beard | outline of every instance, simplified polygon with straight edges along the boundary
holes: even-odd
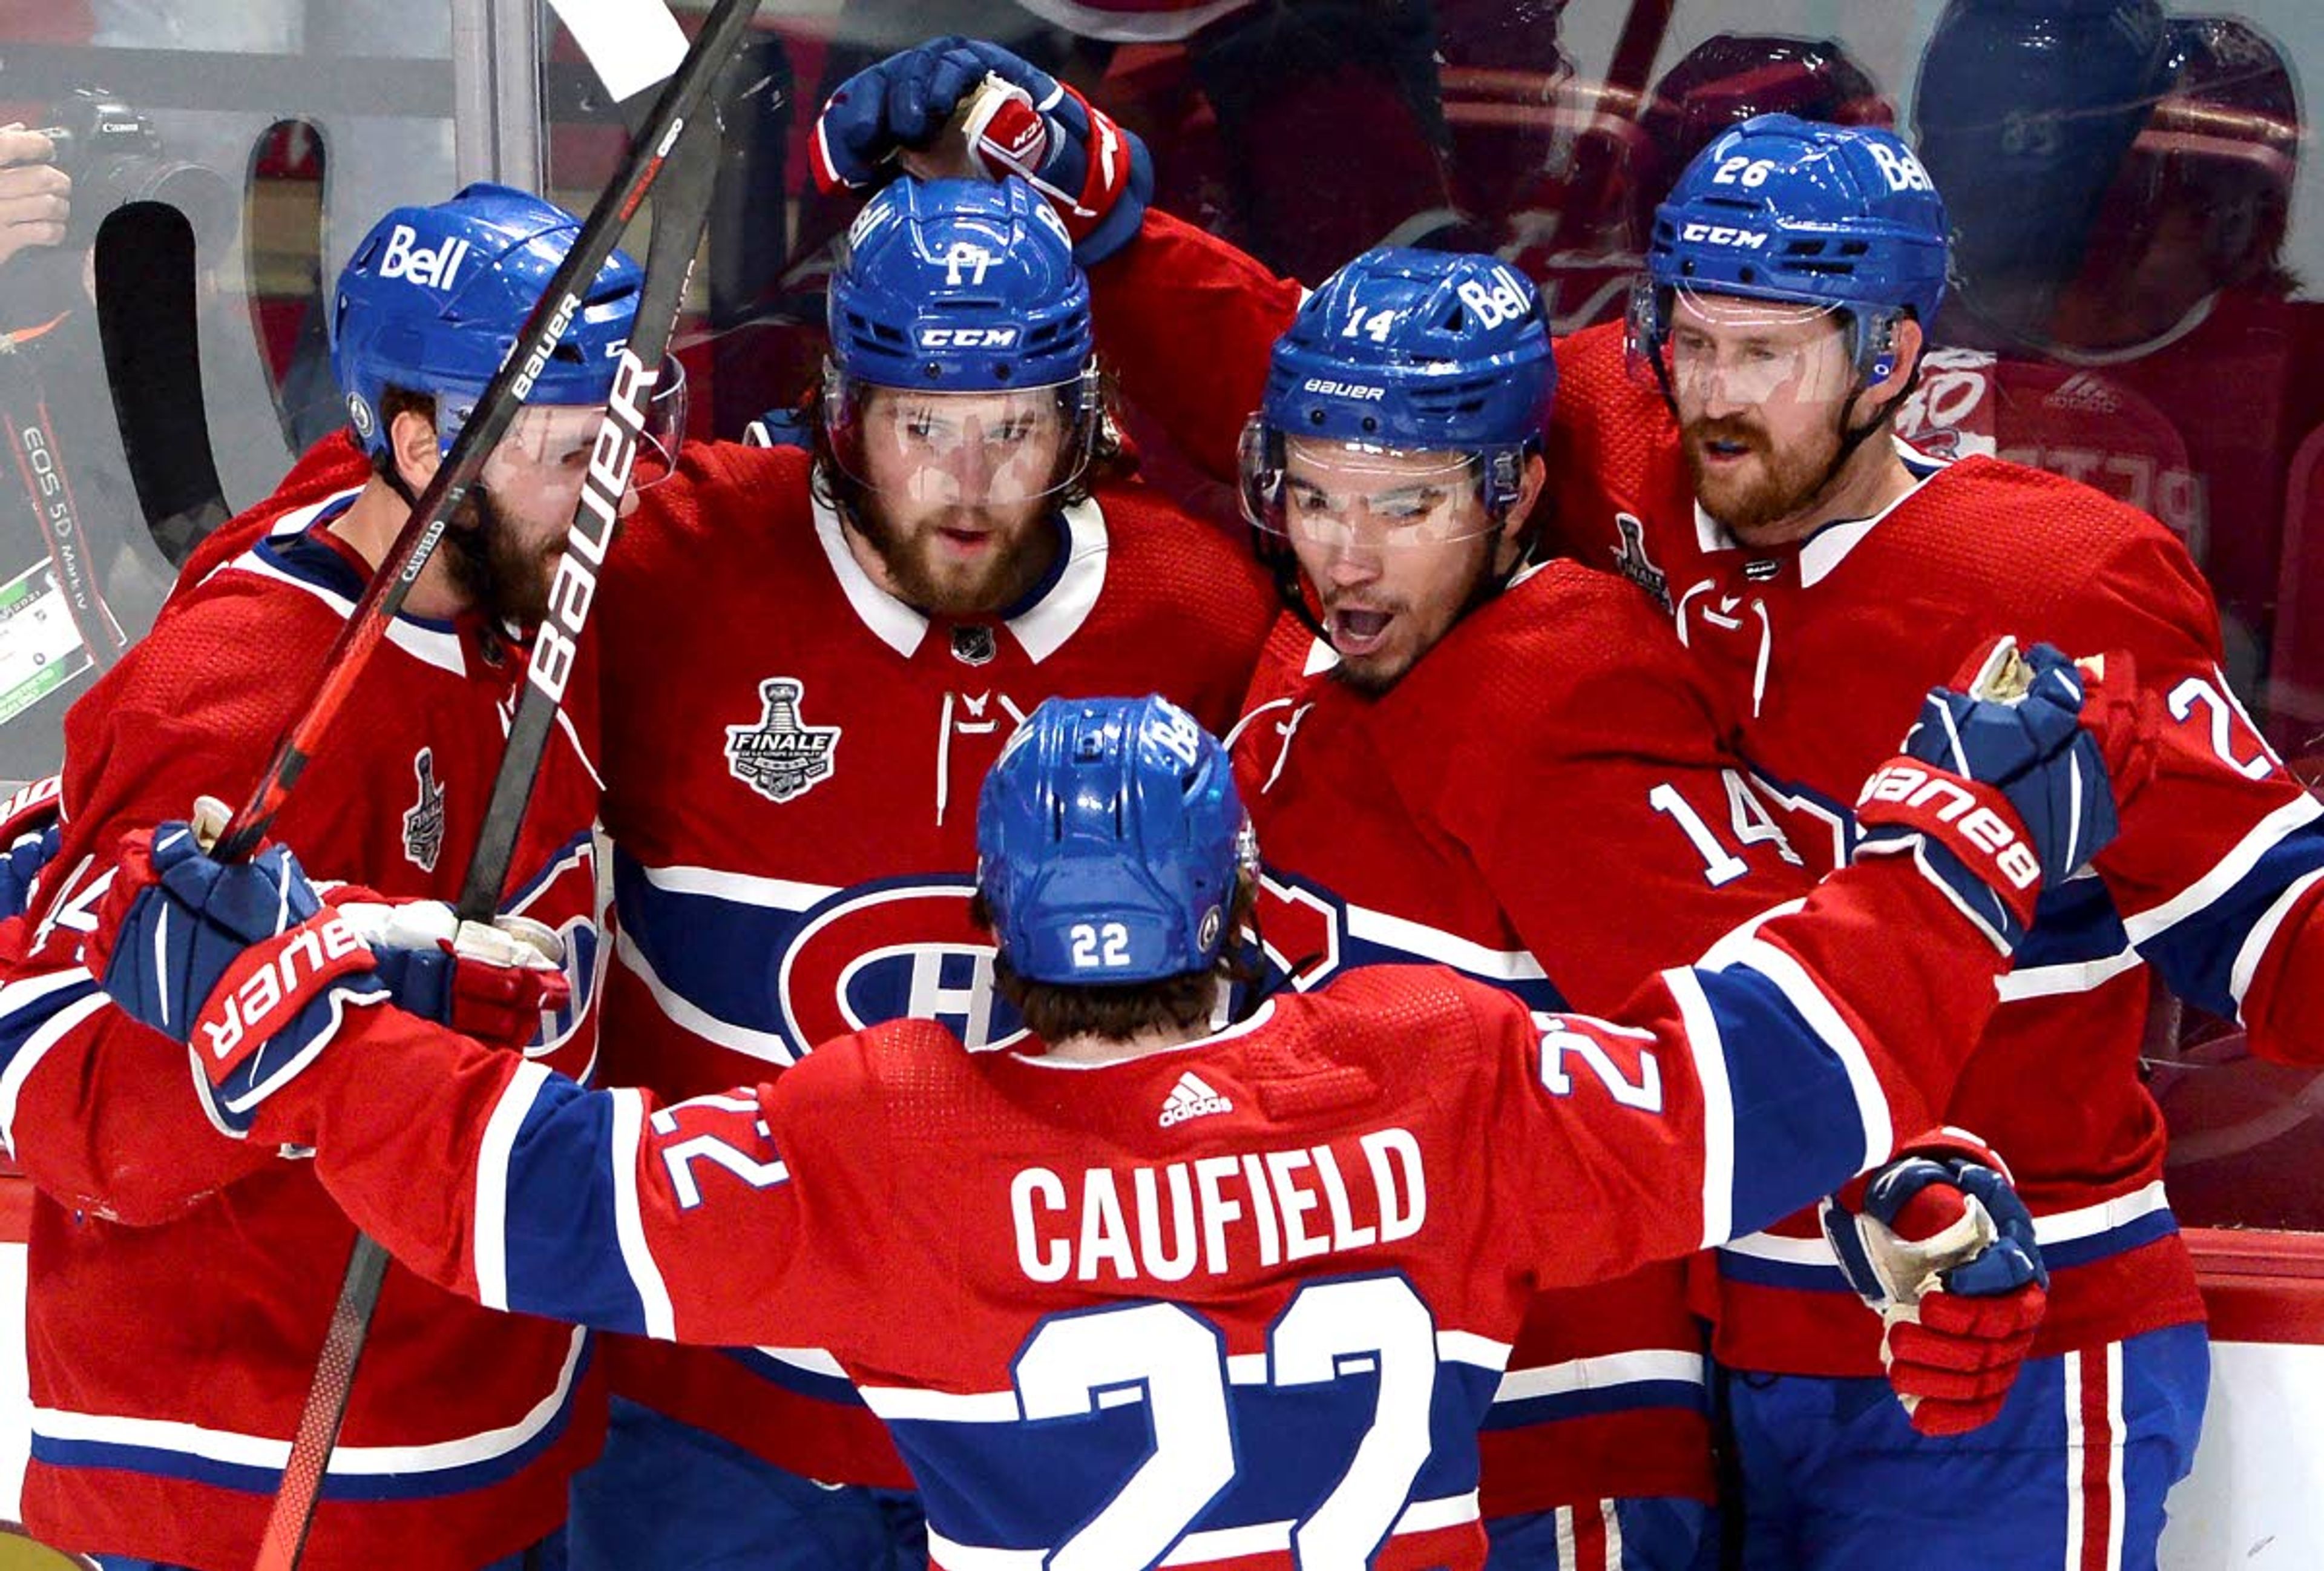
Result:
[[[511,624],[528,630],[538,625],[548,614],[549,590],[563,546],[562,536],[548,548],[529,547],[520,537],[518,529],[481,485],[473,489],[451,514],[440,544],[453,584],[473,607],[493,622]]]
[[[897,597],[927,614],[951,616],[990,615],[1023,600],[1047,572],[1056,553],[1044,548],[1055,541],[1047,520],[1038,514],[1011,524],[995,524],[982,509],[947,507],[900,524],[880,514],[875,505],[856,508],[849,519],[881,561]],[[990,531],[991,542],[976,560],[948,559],[939,531],[948,529]]]
[[[1836,433],[1825,433],[1812,445],[1778,451],[1761,430],[1748,421],[1734,419],[1701,419],[1683,426],[1683,448],[1698,497],[1706,512],[1746,544],[1757,543],[1750,538],[1807,509],[1830,483],[1830,469],[1840,445]],[[1751,472],[1744,476],[1711,466],[1702,450],[1711,442],[1728,442],[1746,447],[1751,455]]]

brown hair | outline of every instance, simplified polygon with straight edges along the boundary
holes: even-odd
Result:
[[[1219,983],[1255,983],[1262,974],[1255,946],[1237,943],[1237,937],[1254,930],[1257,881],[1247,874],[1240,880],[1226,926],[1231,938],[1211,966],[1153,981],[1122,984],[1058,984],[1031,981],[1019,975],[1001,954],[994,960],[995,984],[1001,996],[1020,1012],[1029,1031],[1047,1043],[1084,1035],[1122,1041],[1156,1030],[1184,1030],[1206,1027],[1216,1005]],[[991,910],[981,890],[971,898],[970,919],[981,930],[991,930]]]
[[[403,486],[393,448],[392,426],[397,417],[405,412],[416,412],[435,425],[438,406],[435,396],[391,384],[383,388],[376,414],[384,441],[383,448],[372,457],[373,472],[401,491]]]

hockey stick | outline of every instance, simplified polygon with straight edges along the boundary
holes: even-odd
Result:
[[[618,243],[620,234],[655,183],[678,138],[726,61],[756,8],[756,0],[718,0],[576,238],[574,245],[517,337],[515,349],[490,380],[450,452],[415,502],[410,519],[393,541],[324,661],[324,673],[305,708],[287,727],[262,779],[229,823],[213,853],[223,861],[243,861],[254,852],[327,729],[346,707],[346,700],[440,540],[450,513],[466,496],[581,305],[584,291]]]
[[[636,328],[617,367],[614,387],[552,590],[550,618],[537,631],[522,695],[466,874],[457,911],[465,919],[489,920],[496,911],[517,834],[571,673],[573,655],[595,593],[595,578],[631,477],[652,393],[685,295],[687,282],[706,217],[719,148],[715,114],[697,113],[689,103],[685,117],[656,143],[668,181],[655,216]],[[387,1254],[374,1240],[357,1234],[255,1563],[257,1571],[290,1571],[300,1563],[383,1283]],[[756,0],[722,0],[688,59],[709,58],[714,73]],[[695,77],[694,97],[700,97],[711,75]],[[682,69],[671,90],[688,79]]]
[[[151,202],[132,204],[108,216],[99,230],[94,254],[97,328],[124,457],[150,535],[172,568],[181,566],[194,543],[231,514],[217,470],[203,387],[197,318],[197,245],[193,226],[179,210]]]

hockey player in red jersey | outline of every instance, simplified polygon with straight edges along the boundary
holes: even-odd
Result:
[[[2264,1055],[2317,1058],[2319,811],[2255,732],[2221,672],[2216,614],[2183,548],[2150,519],[2079,485],[1988,459],[1909,464],[1891,439],[1945,274],[1942,205],[1911,152],[1886,132],[1768,116],[1724,135],[1696,159],[1659,217],[1641,372],[1613,327],[1566,339],[1549,454],[1559,532],[1583,560],[1614,566],[1662,602],[1744,721],[1743,746],[1781,808],[1790,843],[1820,868],[1846,859],[1857,836],[1849,791],[1879,746],[1877,696],[1917,690],[1994,627],[2016,623],[2077,645],[2129,647],[2167,737],[2160,779],[2091,879],[2058,891],[1950,1117],[2006,1144],[2046,1235],[2066,1246],[2035,1377],[1973,1442],[1915,1433],[1878,1393],[1879,1348],[1804,1223],[1724,1252],[1717,1352],[1752,1377],[1734,1383],[1757,1554],[1771,1564],[1847,1565],[1893,1553],[1900,1536],[1950,1560],[2120,1550],[2123,1565],[2151,1564],[2168,1485],[2190,1465],[2206,1379],[2200,1297],[2159,1182],[2163,1129],[2136,1075],[2148,962],[2186,999],[2243,1022]],[[1151,214],[1093,280],[1102,334],[1128,392],[1214,474],[1232,458],[1231,409],[1259,396],[1259,353],[1296,310],[1297,290],[1163,215]],[[1929,1469],[1974,1470],[2011,1503],[2004,1516],[1965,1521],[1924,1479]],[[942,46],[930,46],[896,79],[956,93]],[[942,93],[913,119],[945,126]]]
[[[770,1077],[822,1040],[907,1015],[942,1020],[980,1049],[1013,1040],[1022,1025],[991,984],[990,940],[969,925],[976,784],[1027,714],[1056,693],[1157,689],[1215,728],[1231,723],[1273,613],[1263,574],[1235,547],[1116,475],[1084,282],[1052,211],[1023,184],[905,182],[888,187],[859,217],[828,289],[832,354],[813,416],[813,451],[693,448],[672,484],[650,491],[608,559],[600,615],[605,658],[605,824],[613,839],[619,939],[607,992],[606,1077],[685,1097]],[[620,1341],[607,1351],[619,1397],[605,1459],[576,1485],[570,1555],[582,1571],[623,1571],[645,1564],[881,1565],[919,1551],[908,1480],[881,1427],[825,1356],[807,1349],[706,1350]]]
[[[1278,936],[1277,948],[1350,965],[1393,958],[1438,961],[1511,989],[1538,1008],[1611,1011],[1638,984],[1811,883],[1725,744],[1731,722],[1660,615],[1614,576],[1563,561],[1526,568],[1545,476],[1539,448],[1556,380],[1541,307],[1532,285],[1493,257],[1388,249],[1358,257],[1319,287],[1274,347],[1265,399],[1245,438],[1246,506],[1288,605],[1255,681],[1235,753],[1240,781],[1286,901],[1327,913],[1333,942]],[[1482,1506],[1497,1566],[1690,1567],[1698,1561],[1714,1493],[1702,1326],[1687,1308],[1684,1267],[1667,1261],[1620,1283],[1545,1295],[1527,1316],[1483,1435]]]
[[[1867,789],[1877,855],[1705,960],[1648,980],[1614,1021],[1550,1012],[1439,967],[1370,967],[1214,1029],[1222,971],[1236,968],[1258,851],[1221,744],[1164,699],[1050,700],[1018,732],[986,781],[978,818],[978,902],[999,940],[998,978],[1037,1032],[1016,1050],[974,1051],[934,1022],[898,1021],[831,1042],[771,1084],[666,1104],[641,1091],[593,1092],[389,1009],[355,1008],[338,1040],[284,1067],[272,1046],[210,1047],[242,977],[328,931],[291,859],[221,868],[178,825],[127,838],[85,958],[125,1012],[200,1042],[198,1078],[217,1095],[254,1097],[254,1137],[314,1147],[317,1173],[366,1230],[447,1286],[546,1314],[713,1343],[809,1341],[830,1347],[893,1430],[928,1501],[932,1562],[959,1571],[1005,1557],[1068,1566],[1479,1566],[1476,1443],[1522,1309],[1536,1285],[1578,1284],[1716,1242],[1885,1159],[1946,1090],[2038,891],[2111,833],[2109,766],[2129,777],[2137,740],[2055,651],[2037,649],[2012,702],[1932,691],[1907,748]],[[1901,1191],[1942,1205],[1956,1185],[2010,1206],[1990,1175],[1934,1162],[1874,1185],[1866,1210],[1913,1228]],[[1908,1271],[2033,1267],[2007,1223]],[[1890,1255],[1891,1230],[1838,1215],[1835,1234]]]
[[[1617,562],[1662,592],[1684,637],[1744,716],[1744,747],[1814,867],[1846,860],[1861,833],[1845,784],[1879,748],[1871,716],[2002,624],[2072,643],[2128,649],[2163,726],[2158,773],[2092,879],[2053,890],[1946,1115],[2008,1150],[2056,1272],[2035,1362],[1993,1427],[1965,1439],[1919,1435],[1859,1395],[1878,1375],[1877,1348],[1834,1292],[1840,1278],[1804,1217],[1722,1251],[1716,1349],[1729,1382],[1756,1565],[1850,1566],[1906,1534],[1951,1561],[2033,1555],[2075,1565],[2153,1566],[2169,1488],[2190,1466],[2207,1381],[2200,1299],[2160,1181],[2164,1132],[2137,1070],[2151,963],[2182,997],[2246,1022],[2259,1052],[2313,1058],[2320,1047],[2301,1000],[2319,938],[2309,919],[2324,851],[2315,805],[2264,744],[2223,676],[2217,613],[2181,544],[2153,521],[2084,486],[1991,458],[1930,465],[1892,440],[1946,276],[1947,227],[1939,195],[1907,148],[1885,133],[1775,118],[1751,121],[1707,148],[1663,207],[1628,354],[1610,330],[1568,341],[1560,523],[1586,559]],[[1925,1487],[1935,1469],[2009,1502],[1992,1520],[1963,1520]]]
[[[63,789],[66,827],[36,944],[0,994],[0,1037],[8,1057],[5,1133],[16,1161],[41,1187],[31,1226],[26,1336],[34,1411],[23,1519],[46,1542],[104,1556],[106,1565],[242,1571],[258,1543],[355,1233],[296,1154],[153,1115],[156,1097],[183,1104],[180,1075],[136,1070],[100,1083],[59,1058],[23,1010],[62,1012],[146,1053],[146,1033],[110,1011],[72,955],[108,847],[126,830],[185,813],[189,789],[247,790],[315,681],[346,615],[579,226],[570,216],[520,192],[477,185],[440,206],[392,211],[356,250],[334,295],[333,359],[360,446],[335,445],[236,526],[244,548],[179,592],[152,632],[70,713]],[[571,973],[530,972],[496,998],[502,974],[454,955],[448,906],[430,906],[444,945],[409,911],[387,929],[378,900],[457,894],[524,665],[524,643],[506,630],[537,614],[614,366],[605,351],[628,337],[640,274],[617,257],[590,288],[561,355],[486,466],[475,505],[456,519],[275,825],[315,869],[364,888],[335,895],[333,910],[407,947],[346,1002],[395,993],[548,1067],[586,1076],[595,1046],[594,707],[584,696],[543,767],[507,884],[506,907]],[[309,1567],[516,1566],[564,1520],[567,1479],[600,1443],[604,1400],[587,1337],[540,1321],[485,1312],[392,1268],[304,1555]],[[301,1018],[310,1043],[332,1027],[325,1009]]]

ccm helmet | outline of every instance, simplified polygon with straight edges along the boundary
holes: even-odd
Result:
[[[1895,369],[1892,327],[1907,311],[1924,327],[1934,318],[1946,289],[1949,230],[1944,205],[1925,169],[1895,134],[1877,126],[1833,125],[1777,114],[1757,116],[1717,137],[1692,161],[1655,215],[1646,276],[1632,306],[1631,345],[1658,365],[1670,331],[1673,300],[1682,289],[1846,311],[1857,370],[1867,381],[1881,381]]]
[[[831,352],[824,380],[823,417],[834,460],[853,479],[873,485],[863,447],[878,390],[920,395],[902,406],[916,420],[909,451],[932,473],[946,466],[961,442],[981,437],[996,476],[1005,473],[1010,456],[982,426],[955,427],[935,400],[954,394],[980,394],[977,407],[991,410],[993,394],[1044,394],[1029,408],[1055,411],[1064,430],[1055,463],[1042,473],[1016,478],[1021,495],[1038,495],[1065,488],[1089,466],[1102,426],[1103,402],[1094,356],[1089,288],[1061,220],[1020,177],[996,181],[898,178],[874,195],[853,224],[826,294]]]

